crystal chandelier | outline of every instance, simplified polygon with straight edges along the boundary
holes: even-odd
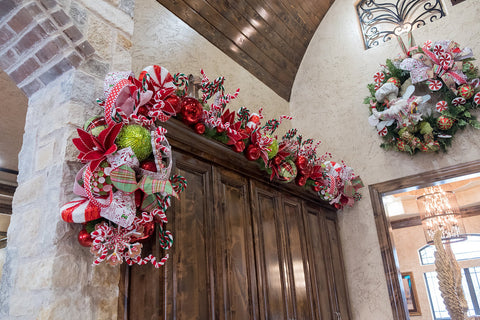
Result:
[[[460,211],[455,194],[451,191],[445,191],[439,186],[425,188],[425,194],[417,198],[417,203],[426,239],[428,244],[433,244],[434,235],[437,231],[441,231],[441,239],[445,242],[452,242],[466,240],[465,230]]]

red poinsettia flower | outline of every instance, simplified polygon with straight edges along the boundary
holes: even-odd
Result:
[[[121,129],[124,124],[120,123],[108,127],[99,133],[98,137],[97,137],[81,129],[77,129],[80,138],[71,139],[80,152],[77,158],[84,162],[90,162],[89,166],[92,172],[96,169],[101,162],[110,154],[114,153],[118,149],[115,144],[115,140]]]
[[[224,113],[223,113],[221,117],[221,121],[223,124],[228,123],[232,124],[231,125],[234,123],[236,112],[234,111],[230,112],[229,109],[226,109]]]
[[[321,166],[319,165],[314,165],[311,172],[310,173],[309,177],[314,180],[317,181],[323,178],[323,170]]]
[[[233,129],[227,131],[227,136],[229,140],[226,145],[233,145],[237,143],[237,142],[245,139],[249,137],[245,130],[241,128],[242,123],[241,122],[237,122],[234,124],[230,125],[230,129]]]

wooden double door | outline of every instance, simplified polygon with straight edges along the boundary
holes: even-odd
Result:
[[[154,269],[151,265],[125,268],[124,282],[125,297],[120,302],[125,308],[122,317],[129,319],[242,319],[349,319],[349,309],[339,242],[334,211],[291,194],[267,183],[257,181],[241,174],[176,151],[175,155],[177,172],[188,179],[188,187],[167,213],[169,221],[168,226],[174,237],[174,245],[169,251],[170,258],[162,269]],[[163,255],[158,245],[154,242],[145,244],[144,250],[154,252],[159,257]]]

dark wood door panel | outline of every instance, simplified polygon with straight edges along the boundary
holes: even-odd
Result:
[[[310,276],[312,280],[312,289],[314,296],[314,307],[316,319],[334,319],[332,315],[331,299],[330,290],[331,285],[328,280],[330,274],[327,270],[332,265],[327,263],[324,253],[329,251],[328,243],[326,244],[324,239],[322,236],[325,230],[324,219],[319,212],[319,209],[312,206],[307,205],[305,221],[306,221],[307,244],[310,254],[310,259],[312,268],[310,269],[311,273]]]
[[[225,165],[228,161],[218,164],[188,148],[184,151],[174,151],[176,173],[186,177],[188,186],[167,212],[168,221],[167,228],[172,232],[174,239],[173,247],[168,251],[170,258],[162,268],[156,270],[150,265],[127,267],[122,280],[120,304],[127,309],[119,308],[119,317],[123,317],[124,310],[127,319],[164,319],[233,320],[256,319],[260,320],[295,319],[335,319],[340,314],[343,320],[350,318],[340,243],[338,237],[335,212],[323,204],[311,200],[309,195],[277,185],[258,180],[244,167],[240,171]],[[160,258],[165,254],[154,237],[144,244],[143,256],[153,253]],[[127,303],[123,302],[125,291]]]
[[[337,312],[339,312],[342,320],[350,319],[351,317],[349,308],[348,297],[344,272],[343,260],[339,237],[338,236],[337,224],[335,220],[325,219],[329,240],[332,266],[331,271],[334,280],[336,304],[337,304]]]
[[[181,201],[175,201],[171,211],[167,214],[169,221],[168,225],[174,236],[174,246],[169,250],[171,256],[165,268],[166,276],[163,286],[165,319],[196,319],[200,320],[213,319],[213,287],[211,283],[212,271],[212,245],[209,240],[211,231],[211,219],[213,210],[212,201],[212,174],[210,165],[179,153],[175,153],[177,173],[185,177],[189,185],[181,195]]]
[[[283,254],[282,255],[283,241],[281,231],[282,222],[280,212],[279,193],[259,183],[253,182],[251,185],[251,196],[254,227],[254,238],[257,263],[257,277],[259,280],[259,297],[260,303],[261,319],[287,319],[288,293],[286,271]]]
[[[132,320],[155,319],[161,319],[164,310],[161,302],[161,279],[163,278],[165,269],[155,269],[152,265],[148,264],[143,266],[135,265],[123,268],[127,272],[129,285],[128,286],[128,319]],[[159,257],[163,256],[158,243],[150,240],[143,243],[142,252],[144,256],[152,253]],[[118,317],[123,316],[123,314]]]
[[[305,235],[306,237],[303,221],[303,210],[301,201],[294,198],[288,198],[283,200],[283,207],[285,215],[286,246],[285,247],[289,262],[291,291],[293,303],[294,311],[293,315],[295,319],[314,319],[313,302],[310,277],[310,267],[309,263]]]
[[[219,319],[259,319],[256,279],[255,260],[253,246],[252,223],[249,201],[248,180],[233,172],[219,168],[215,173],[215,196],[215,218],[216,266],[215,279],[216,295],[215,302]]]

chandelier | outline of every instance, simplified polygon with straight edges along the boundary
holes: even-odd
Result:
[[[439,186],[425,188],[425,193],[417,198],[417,203],[424,232],[428,244],[433,244],[434,240],[434,236],[437,231],[441,231],[441,238],[443,242],[452,242],[461,241],[466,239],[465,230],[460,211],[455,194],[451,191],[445,191]]]

